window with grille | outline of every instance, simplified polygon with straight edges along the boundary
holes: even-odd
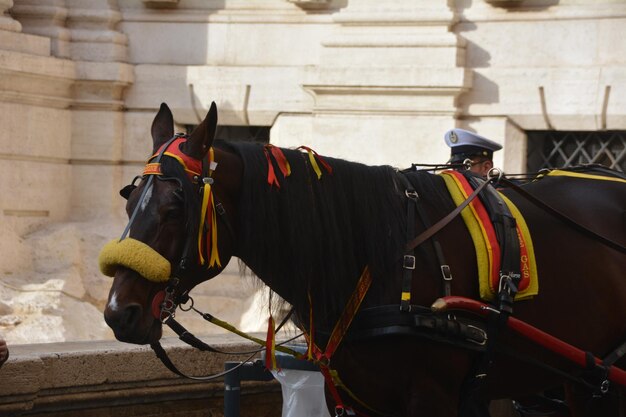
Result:
[[[527,153],[527,170],[532,173],[544,168],[553,168],[566,167],[587,164],[600,164],[626,173],[626,131],[604,131],[600,132],[594,131],[527,131],[528,140]]]

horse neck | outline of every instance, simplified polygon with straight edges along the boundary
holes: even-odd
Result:
[[[308,309],[308,296],[312,296],[314,305],[323,306],[327,310],[320,313],[331,317],[342,309],[353,290],[364,267],[368,265],[378,274],[390,266],[390,259],[399,255],[404,244],[405,233],[403,229],[405,210],[395,187],[393,173],[389,167],[372,167],[326,158],[333,169],[332,175],[325,172],[319,180],[309,165],[307,155],[296,151],[283,150],[291,165],[291,175],[285,179],[279,175],[280,188],[267,185],[267,164],[264,156],[244,150],[244,176],[240,199],[240,220],[238,226],[238,255],[262,281],[290,303],[303,310]]]

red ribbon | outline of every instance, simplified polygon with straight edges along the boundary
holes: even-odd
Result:
[[[291,173],[291,168],[289,162],[280,148],[270,144],[264,146],[264,152],[268,165],[268,184],[272,185],[276,185],[277,188],[281,188],[279,182],[274,170],[273,161],[275,161],[278,167],[284,178],[288,177]]]

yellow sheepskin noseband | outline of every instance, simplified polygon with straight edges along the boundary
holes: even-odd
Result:
[[[102,273],[107,276],[113,277],[116,271],[119,266],[123,266],[135,271],[148,280],[155,282],[165,282],[169,280],[171,272],[171,265],[169,261],[149,246],[142,242],[131,238],[127,238],[120,241],[116,239],[109,242],[103,247],[99,255],[99,266]]]

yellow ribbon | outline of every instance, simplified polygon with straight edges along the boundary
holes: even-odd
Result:
[[[318,165],[314,155],[313,152],[309,151],[308,152],[309,159],[314,170],[318,178],[319,181],[320,177],[321,179],[322,173]]]
[[[205,260],[202,249],[203,231],[209,205],[211,206],[210,245],[209,267],[217,266],[221,267],[218,250],[217,222],[215,206],[215,202],[213,197],[211,184],[205,183],[204,185],[202,201],[200,221],[198,235],[198,249],[200,264],[205,265]],[[213,165],[214,157],[214,152],[213,148],[210,148],[209,153],[209,166]],[[209,169],[208,177],[211,178],[213,170]]]
[[[221,267],[221,264],[218,251],[218,246],[217,223],[216,213],[215,206],[215,202],[213,196],[211,195],[212,214],[211,219],[211,251],[209,265],[211,267],[216,266]]]

